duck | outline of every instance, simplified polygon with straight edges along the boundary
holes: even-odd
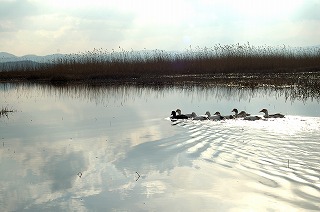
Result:
[[[243,118],[244,117],[252,115],[245,112],[246,111],[241,111],[239,114],[238,111],[235,107],[231,112],[234,112],[235,113],[234,117],[237,118]]]
[[[197,116],[195,112],[193,112],[190,114],[182,114],[180,109],[177,109],[176,112],[178,115],[184,115],[188,117],[189,118],[193,118]]]
[[[188,119],[188,116],[181,114],[183,115],[178,115],[177,116],[176,111],[172,111],[171,113],[171,117],[169,118],[174,119]]]
[[[264,114],[264,116],[262,117],[267,118],[284,118],[285,116],[284,115],[279,113],[273,114],[269,114],[267,109],[263,109],[260,111],[258,112],[263,112]]]
[[[197,113],[193,112],[191,114],[191,119],[194,120],[208,120],[208,116],[206,115],[197,115],[195,114]]]
[[[241,117],[244,117],[252,115],[251,114],[244,112],[246,111],[241,111],[241,113],[240,111],[238,115]]]
[[[234,116],[233,115],[229,115],[223,116],[219,113],[221,112],[217,112],[213,115],[217,115],[223,117],[223,119],[234,119]]]
[[[208,110],[205,114],[206,115],[207,115],[209,120],[220,121],[218,120],[223,120],[226,119],[222,116],[221,116],[219,112],[216,112],[212,117],[211,114]]]
[[[232,112],[235,112],[235,117],[238,118],[243,118],[243,120],[253,121],[258,120],[259,120],[262,118],[258,116],[251,116],[251,114],[244,112],[246,111],[241,111],[239,114],[237,109],[233,109]]]

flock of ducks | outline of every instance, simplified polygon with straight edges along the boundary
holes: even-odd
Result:
[[[229,119],[243,118],[245,120],[249,120],[253,121],[257,120],[262,119],[262,117],[258,116],[252,116],[244,111],[239,112],[235,107],[231,112],[235,113],[232,115],[223,116],[219,113],[221,112],[216,112],[212,115],[208,110],[205,114],[206,115],[200,115],[198,116],[194,111],[190,114],[182,114],[181,110],[179,109],[176,110],[171,112],[171,120],[174,121],[178,119],[183,119],[202,120],[210,120],[217,121]],[[258,112],[264,112],[263,118],[284,118],[285,116],[284,115],[279,113],[273,114],[269,114],[267,109],[262,109],[262,110]]]

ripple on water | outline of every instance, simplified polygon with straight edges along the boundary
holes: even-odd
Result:
[[[254,121],[234,120],[229,120],[221,122],[207,121],[184,121],[182,126],[190,130],[188,132],[190,138],[177,145],[189,145],[186,152],[195,160],[200,160],[226,168],[244,175],[251,176],[254,181],[261,185],[254,184],[255,188],[259,187],[260,191],[277,198],[281,195],[288,196],[283,201],[310,209],[320,209],[320,169],[318,168],[320,163],[320,143],[318,138],[320,137],[320,118],[308,117],[289,116],[283,119],[275,119]],[[281,188],[281,190],[274,188]]]

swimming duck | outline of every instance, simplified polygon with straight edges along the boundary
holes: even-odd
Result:
[[[221,113],[217,112],[212,116],[211,117],[211,113],[208,111],[204,114],[208,116],[208,119],[216,121],[223,120],[224,120],[224,117],[219,114]]]
[[[191,119],[194,120],[208,120],[208,119],[207,115],[196,115],[195,111],[194,113],[193,111],[190,115]]]
[[[178,115],[184,115],[188,117],[189,118],[193,118],[197,116],[195,112],[193,112],[190,114],[182,114],[180,109],[178,109],[177,108],[176,113],[178,113]]]
[[[189,118],[185,115],[176,115],[176,111],[172,111],[171,113],[171,117],[169,118],[174,119],[187,119]]]
[[[238,115],[241,117],[250,116],[251,114],[244,112],[246,111],[241,111]]]
[[[273,114],[268,114],[268,110],[267,109],[263,109],[259,112],[263,112],[265,114],[264,117],[265,118],[284,118],[285,116],[284,115],[279,113]]]
[[[231,112],[234,112],[235,113],[234,117],[237,118],[249,116],[251,115],[245,112],[246,111],[241,111],[239,114],[238,111],[235,107]]]
[[[234,116],[233,115],[229,115],[223,116],[219,113],[221,112],[217,112],[213,115],[217,115],[223,117],[223,119],[234,119]]]

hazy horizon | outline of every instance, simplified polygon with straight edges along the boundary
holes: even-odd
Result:
[[[285,0],[281,1],[271,0],[266,2],[249,0],[237,1],[200,0],[202,1],[184,0],[171,1],[165,0],[160,2],[139,0],[133,1],[123,0],[103,2],[94,0],[90,1],[77,1],[71,0],[67,1],[27,0],[0,0],[0,52],[6,52],[19,56],[33,54],[41,56],[58,53],[64,54],[90,51],[96,48],[100,48],[109,50],[121,48],[126,50],[161,49],[168,51],[182,51],[190,46],[212,47],[216,44],[244,44],[248,42],[255,46],[261,45],[274,46],[284,45],[294,47],[316,46],[320,44],[319,38],[320,34],[320,13],[320,0],[299,0],[293,1]]]

